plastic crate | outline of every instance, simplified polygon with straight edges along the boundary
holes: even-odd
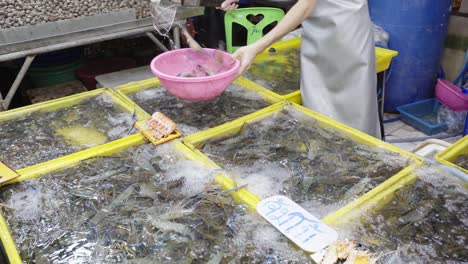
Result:
[[[68,159],[63,161],[62,166],[58,167],[56,166],[52,167],[48,166],[45,170],[37,171],[33,174],[23,175],[4,185],[12,184],[39,177],[58,171],[62,169],[67,169],[77,165],[81,161],[97,157],[110,156],[122,151],[128,148],[138,146],[147,143],[147,140],[140,134],[136,134],[117,141],[107,147],[103,146],[71,155]],[[21,264],[23,263],[16,247],[16,245],[11,234],[7,223],[1,212],[0,214],[0,238],[1,246],[8,260],[9,261],[4,263],[17,264]],[[183,157],[189,160],[195,157],[190,149],[182,145],[175,144],[174,151]],[[236,197],[237,193],[243,194],[242,190],[231,193]]]
[[[287,100],[287,101],[301,105],[302,105],[302,101],[301,90],[294,92],[283,97]]]
[[[109,138],[101,132],[95,127],[91,127],[83,121],[77,119],[70,123],[63,123],[67,126],[62,126],[62,123],[55,125],[56,120],[52,119],[46,125],[53,133],[46,139],[63,141],[64,145],[74,146],[72,152],[64,152],[49,159],[45,156],[38,161],[25,167],[11,166],[16,159],[9,161],[5,160],[3,161],[12,167],[23,177],[29,177],[65,166],[69,164],[103,151],[119,148],[121,144],[125,144],[125,136]],[[121,113],[133,117],[135,122],[149,117],[149,115],[130,104],[121,98],[118,94],[111,90],[105,88],[78,94],[7,111],[0,113],[0,125],[25,117],[31,114],[40,116],[49,114],[78,105],[86,100],[103,96],[105,103],[112,103],[110,109],[116,109],[116,113]],[[144,140],[144,137],[134,129],[134,138],[138,140]],[[168,138],[162,139],[161,143],[181,135],[177,134]],[[26,158],[29,153],[23,153],[18,159]],[[68,119],[78,118],[69,115],[61,118]],[[44,148],[53,148],[49,145],[44,145]],[[33,133],[36,131],[25,131],[29,133]],[[70,128],[67,124],[73,124]]]
[[[286,102],[279,103],[255,113],[249,116],[221,126],[211,129],[186,137],[182,143],[192,150],[198,161],[208,166],[221,169],[222,167],[214,162],[205,155],[199,149],[204,143],[210,141],[222,138],[228,138],[241,130],[246,122],[253,123],[251,122],[259,121],[285,109],[290,109],[298,110],[317,122],[317,125],[324,128],[333,128],[342,133],[357,143],[372,146],[394,152],[408,158],[416,164],[420,164],[422,159],[413,154],[405,151],[347,126],[303,107],[293,103]],[[343,215],[353,208],[355,205],[367,200],[392,185],[396,182],[405,177],[411,172],[413,167],[409,166],[398,173],[367,193],[332,214],[336,216]],[[253,208],[255,208],[260,199],[254,194],[248,192],[240,198],[240,201],[248,205]],[[227,188],[233,188],[235,185],[229,176],[222,174],[217,178],[218,182]]]
[[[458,169],[463,172],[468,174],[468,168],[463,168],[459,166],[454,163],[460,155],[468,155],[468,136],[465,136],[460,140],[455,143],[443,151],[437,154],[436,157],[436,161],[440,162],[441,163]]]
[[[286,99],[299,92],[300,86],[300,52],[301,38],[295,38],[289,40],[277,42],[265,50],[256,57],[252,65],[246,74],[243,74],[246,78],[255,82],[271,92],[279,95]],[[289,87],[276,87],[290,92],[280,92],[273,87],[269,87],[267,83],[265,83],[274,76],[281,82],[288,83]],[[294,52],[297,51],[297,60],[292,60],[295,58],[287,57],[290,55],[285,55],[285,52]],[[292,74],[294,76],[295,80],[290,80]],[[279,74],[281,77],[277,78]]]
[[[117,141],[113,143],[112,148],[102,146],[94,149],[85,151],[71,155],[68,160],[64,160],[61,166],[48,167],[44,170],[38,170],[33,174],[22,175],[21,177],[7,183],[8,184],[12,184],[35,178],[37,178],[49,173],[76,166],[80,161],[102,156],[111,156],[130,147],[138,146],[148,142],[140,133]],[[6,221],[2,214],[0,212],[0,238],[1,246],[4,250],[5,255],[9,264],[22,264],[22,261],[15,244]],[[185,158],[191,160],[199,161],[199,156],[181,142],[174,144],[175,148],[174,150]],[[231,194],[237,202],[241,202],[247,199],[248,200],[256,199],[257,198],[243,188],[236,191],[230,191]],[[231,182],[227,182],[222,174],[218,174],[215,178],[216,182],[221,185],[223,190],[232,190],[234,187]]]
[[[222,125],[223,121],[228,122],[232,121],[237,118],[242,118],[242,115],[232,112],[233,113],[224,113],[222,112],[212,113],[212,115],[219,115],[218,117],[212,116],[208,113],[189,112],[191,106],[202,106],[206,108],[220,106],[215,99],[215,100],[204,102],[187,102],[176,98],[168,93],[161,85],[157,77],[116,87],[115,89],[126,101],[142,111],[145,111],[149,114],[153,114],[150,112],[159,111],[176,121],[177,125],[183,122],[183,118],[191,118],[192,116],[204,114],[208,115],[209,117],[217,120],[220,119],[219,122],[210,122],[210,127]],[[245,89],[246,92],[253,92],[252,95],[258,96],[258,97],[266,107],[272,104],[283,101],[283,98],[266,90],[258,85],[244,78],[239,77],[232,83],[238,88]],[[161,95],[146,100],[146,107],[142,104],[143,102],[139,101],[137,92],[155,92],[160,91]],[[167,98],[174,99],[173,101],[171,106],[162,105],[158,107],[158,103],[161,103],[161,98]],[[202,124],[189,122],[190,126],[200,131],[206,128]],[[227,116],[229,114],[229,116],[222,121],[219,116],[223,115]],[[176,110],[172,105],[178,104],[180,107]],[[263,109],[259,108],[252,111],[253,112]],[[222,97],[228,93],[225,91]],[[180,116],[175,116],[176,113]],[[227,91],[229,91],[229,86]]]
[[[54,172],[63,168],[68,168],[78,164],[80,161],[99,156],[108,156],[116,153],[124,149],[142,144],[146,142],[146,139],[140,134],[136,134],[95,148],[72,154],[63,158],[59,158],[54,161],[44,163],[42,167],[32,166],[37,168],[35,169],[30,168],[23,170],[19,170],[25,172],[19,177],[3,185],[12,184],[39,177],[45,174]],[[10,264],[21,264],[22,262],[17,250],[6,221],[2,214],[0,214],[0,239]]]
[[[398,52],[393,50],[381,48],[382,47],[375,47],[376,61],[376,73],[379,73],[387,70],[390,66],[392,59],[398,55]]]
[[[359,225],[359,223],[364,223],[366,214],[378,212],[382,210],[388,210],[384,207],[391,203],[398,203],[398,198],[402,199],[401,197],[397,197],[398,190],[403,189],[410,188],[419,181],[420,181],[418,176],[414,174],[411,174],[392,185],[388,186],[388,188],[383,189],[374,196],[367,200],[356,203],[354,205],[346,214],[333,214],[322,220],[326,222],[331,226],[335,228],[338,232],[343,231],[349,236],[353,233],[346,227],[350,226]],[[398,211],[394,214],[392,214],[390,219],[382,218],[378,220],[384,223],[395,221],[404,215],[398,215]],[[376,243],[379,239],[378,237],[373,237],[369,235],[361,236],[360,239],[367,239],[370,244]],[[450,179],[450,182],[458,182],[463,185],[463,181],[450,174],[439,177],[448,177],[444,179]],[[442,188],[437,190],[437,191],[441,197],[445,197],[443,193],[444,192]],[[439,241],[434,237],[433,245],[437,248]],[[432,238],[428,238],[424,243],[424,246],[429,245],[429,240]],[[412,212],[417,211],[422,207],[415,207]],[[400,245],[394,245],[394,248],[388,251],[392,251]],[[425,219],[419,221],[425,223]],[[404,216],[412,214],[410,212]],[[381,263],[386,263],[383,259]],[[456,214],[456,212],[452,212],[452,214]],[[409,223],[408,227],[412,225]],[[452,196],[450,193],[449,197]]]
[[[296,64],[292,64],[280,54],[286,50],[296,49],[300,49],[301,43],[301,38],[294,38],[292,39],[278,42],[274,44],[269,48],[264,51],[255,58],[252,68],[255,70],[256,64],[260,66],[264,63],[272,62],[279,62],[284,63],[284,67],[294,67],[298,71],[300,71],[300,60]],[[376,73],[380,73],[389,69],[391,62],[394,57],[398,55],[398,52],[393,50],[375,47],[376,63]],[[297,86],[293,89],[297,90],[287,94],[278,94],[284,98],[284,99],[297,104],[302,104],[302,101],[300,89],[300,79],[297,79]],[[279,52],[274,58],[268,53],[272,49]],[[268,87],[263,87],[268,90]]]
[[[397,110],[400,112],[402,121],[413,127],[427,135],[432,135],[440,133],[446,131],[448,127],[446,123],[437,123],[437,114],[440,104],[437,99],[433,98],[431,99],[425,100],[397,107]]]

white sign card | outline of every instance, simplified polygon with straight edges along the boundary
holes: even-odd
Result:
[[[338,238],[337,232],[325,224],[287,197],[278,195],[263,200],[257,204],[257,212],[282,233],[301,248],[306,251],[311,252],[319,252]]]

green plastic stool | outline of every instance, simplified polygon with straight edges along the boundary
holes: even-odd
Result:
[[[279,22],[285,15],[284,11],[278,8],[262,7],[256,7],[252,8],[242,8],[231,11],[225,14],[224,20],[225,24],[226,40],[227,52],[232,53],[237,50],[241,46],[233,46],[232,42],[233,32],[232,34],[233,23],[239,24],[246,28],[248,33],[247,40],[247,44],[252,44],[263,36],[263,29],[267,26],[274,22]],[[258,23],[254,24],[246,18],[250,15],[256,16],[263,15],[263,19]]]

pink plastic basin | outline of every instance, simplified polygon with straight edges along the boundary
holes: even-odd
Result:
[[[153,59],[150,66],[153,74],[157,76],[164,87],[173,95],[184,100],[195,101],[204,101],[213,99],[220,95],[237,76],[238,70],[240,66],[240,61],[232,59],[230,54],[222,51],[218,51],[214,49],[204,49],[209,56],[196,51],[190,48],[186,48],[169,51],[159,55]],[[178,77],[179,74],[190,72],[198,68],[201,64],[205,69],[209,69],[215,75],[199,77]],[[215,52],[220,52],[222,59],[222,63],[215,59]]]
[[[446,80],[442,79],[438,79],[437,86],[436,84],[435,94],[438,100],[444,105],[450,109],[454,111],[463,111],[468,110],[468,94],[464,94],[460,88]]]

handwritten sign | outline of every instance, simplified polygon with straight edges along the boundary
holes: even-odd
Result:
[[[257,206],[258,213],[274,226],[287,237],[304,250],[310,252],[318,252],[326,247],[338,238],[337,232],[325,224],[288,198],[284,196],[278,195],[262,200]]]
[[[138,130],[148,139],[154,144],[157,145],[160,143],[159,139],[166,137],[170,134],[174,132],[176,128],[176,124],[170,119],[161,113],[156,111],[151,117],[145,120],[136,122],[135,125]]]
[[[0,184],[11,180],[15,178],[19,177],[19,174],[8,166],[0,161]]]

